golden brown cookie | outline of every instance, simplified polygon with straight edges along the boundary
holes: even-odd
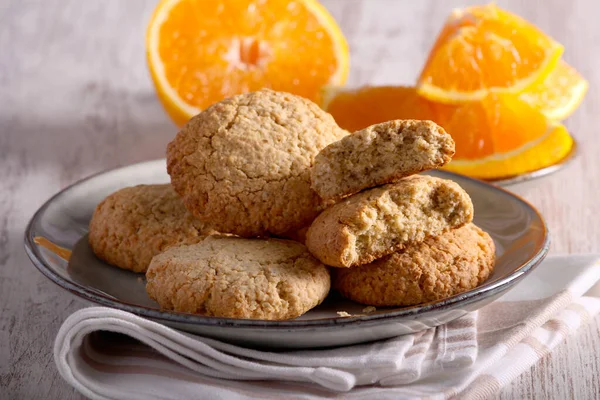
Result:
[[[428,236],[438,235],[445,231],[462,226],[472,221],[473,215],[473,206],[469,195],[455,182],[434,177],[417,175],[402,179],[398,182],[367,190],[349,197],[327,209],[317,217],[310,227],[307,233],[306,245],[312,254],[327,265],[338,267],[349,267],[368,263],[402,248],[409,243],[422,241]]]
[[[222,317],[275,320],[290,319],[301,315],[322,302],[328,294],[330,287],[330,277],[328,269],[308,252],[305,246],[297,242],[277,239],[248,239],[218,236],[211,236],[198,244],[172,248],[154,257],[147,273],[147,293],[164,309]]]
[[[306,226],[299,229],[293,230],[285,233],[280,236],[282,238],[291,240],[299,242],[303,244],[305,244],[306,240],[306,236],[309,226]]]
[[[312,188],[325,200],[337,200],[365,189],[397,181],[402,178],[427,170],[440,167],[450,161],[455,151],[455,145],[451,136],[441,127],[431,121],[409,120],[395,120],[374,125],[351,134],[329,145],[316,156],[311,172]]]
[[[473,224],[469,224],[463,227],[449,231],[437,237],[431,237],[420,243],[409,245],[405,249],[366,265],[348,269],[335,269],[334,274],[334,285],[345,297],[363,304],[375,306],[408,306],[446,298],[474,288],[486,280],[493,270],[495,259],[495,249],[493,241],[489,235]]]
[[[107,262],[121,268],[139,272],[145,272],[153,256],[174,245],[197,243],[207,235],[216,232],[192,216],[185,208],[181,199],[169,184],[160,185],[141,185],[122,189],[110,195],[97,206],[89,225],[89,244],[96,255]]]
[[[167,167],[175,190],[182,196],[187,207],[194,215],[213,224],[218,231],[248,237],[272,234],[277,235],[308,225],[320,210],[321,199],[310,187],[310,168],[317,153],[327,145],[343,137],[347,132],[339,128],[331,116],[309,100],[291,94],[266,90],[235,96],[215,104],[190,120],[167,147]]]

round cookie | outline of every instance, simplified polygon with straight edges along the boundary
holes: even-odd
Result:
[[[328,294],[330,287],[330,277],[328,269],[308,252],[305,246],[293,241],[274,239],[248,239],[219,236],[211,236],[198,244],[174,247],[154,257],[146,274],[148,294],[164,309],[222,317],[254,319],[279,320],[295,318],[321,303]]]
[[[100,258],[113,265],[136,272],[145,272],[153,256],[174,245],[198,243],[209,234],[216,232],[194,217],[187,211],[181,199],[169,184],[160,185],[140,185],[122,189],[108,196],[96,208],[90,223],[88,240],[93,251]]]
[[[334,285],[345,297],[363,304],[375,306],[408,306],[446,298],[474,288],[486,280],[493,270],[495,259],[495,249],[493,239],[486,233],[472,223],[445,233],[437,237],[428,238],[423,242],[414,244],[400,251],[369,264],[347,269],[336,269],[334,275]]]
[[[337,267],[351,267],[366,264],[401,249],[410,244],[423,241],[426,237],[439,235],[444,232],[464,225],[472,221],[474,209],[469,194],[453,181],[425,175],[414,175],[393,183],[366,190],[346,198],[323,211],[314,221],[307,231],[305,243],[311,253],[326,265]]]
[[[211,223],[219,231],[249,237],[273,234],[278,235],[308,225],[318,213],[321,206],[321,198],[310,188],[310,168],[317,153],[329,144],[345,136],[347,132],[339,128],[331,116],[309,100],[291,94],[266,90],[239,95],[214,104],[190,120],[167,147],[167,167],[173,187],[183,198],[186,206],[195,216]]]

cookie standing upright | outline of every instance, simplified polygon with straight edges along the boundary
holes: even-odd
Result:
[[[391,253],[413,243],[423,241],[426,237],[438,235],[448,230],[457,228],[471,222],[473,217],[473,205],[467,193],[455,182],[435,177],[415,175],[403,179],[396,183],[384,185],[355,194],[328,208],[317,217],[310,227],[307,233],[306,245],[313,255],[328,265],[336,267],[350,267],[367,263]]]
[[[353,133],[329,145],[318,154],[311,170],[311,180],[313,189],[325,200],[336,200],[369,188],[396,181],[419,172],[440,167],[449,162],[454,154],[455,146],[453,139],[443,128],[431,121],[411,120],[394,120],[374,125]]]
[[[233,237],[212,236],[195,245],[174,247],[154,257],[147,273],[147,293],[164,309],[222,317],[276,320],[295,318],[321,303],[328,294],[330,287],[330,277],[328,269],[308,252],[305,246],[294,241],[275,239],[246,239]]]
[[[436,237],[431,237],[420,243],[414,244],[402,250],[368,264],[346,269],[334,269],[334,287],[350,299],[363,304],[377,306],[408,306],[442,299],[474,288],[486,280],[493,271],[494,263],[494,243],[489,235],[473,224],[467,224],[466,226],[450,231]]]
[[[294,95],[268,90],[260,91],[236,96],[214,104],[189,121],[167,148],[167,166],[173,187],[183,198],[187,208],[196,216],[215,225],[216,230],[248,237],[272,234],[279,235],[308,225],[320,211],[321,199],[310,187],[310,168],[317,153],[327,145],[345,136],[347,132],[338,127],[332,117],[308,100]]]
[[[108,196],[96,207],[89,226],[89,243],[94,253],[100,258],[113,265],[136,272],[145,272],[153,256],[173,245],[197,243],[211,233],[216,233],[208,225],[193,217],[185,208],[181,199],[169,184],[160,185],[140,185],[122,189]]]

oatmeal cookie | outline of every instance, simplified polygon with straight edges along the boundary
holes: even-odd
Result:
[[[88,240],[93,252],[100,258],[113,265],[136,272],[145,272],[153,256],[174,245],[197,243],[207,235],[215,232],[206,224],[196,219],[186,210],[181,199],[169,184],[160,185],[141,185],[122,189],[110,195],[97,206],[90,223]]]
[[[298,317],[323,301],[330,290],[330,277],[328,269],[311,255],[303,244],[291,241],[276,239],[248,239],[218,236],[211,236],[198,244],[174,247],[154,257],[147,272],[147,293],[164,309],[221,317],[255,319],[280,320]]]
[[[438,235],[450,229],[462,226],[472,221],[473,215],[473,205],[467,193],[455,182],[429,176],[414,175],[403,179],[396,183],[384,185],[355,194],[328,208],[315,219],[307,233],[306,245],[312,254],[327,265],[338,267],[349,267],[368,263],[400,249],[409,243],[422,241],[428,236]]]
[[[311,172],[312,188],[325,200],[337,200],[365,189],[397,181],[402,178],[427,170],[440,167],[449,162],[454,154],[455,146],[453,139],[444,129],[431,121],[409,120],[395,120],[374,125],[351,134],[321,150],[315,159]]]
[[[331,116],[309,100],[291,94],[266,90],[234,96],[213,105],[190,120],[167,147],[167,165],[173,186],[182,197],[187,208],[197,217],[213,224],[218,231],[231,233],[246,237],[281,234],[308,225],[320,211],[321,199],[310,187],[310,168],[317,153],[327,145],[345,136],[347,132],[339,128]]]
[[[308,229],[310,225],[308,226],[302,227],[302,228],[290,231],[285,233],[280,236],[281,238],[296,241],[305,244],[306,240],[306,236]]]
[[[408,306],[443,299],[474,288],[486,280],[493,271],[495,259],[495,249],[493,241],[489,235],[473,224],[469,224],[463,227],[449,231],[437,237],[430,237],[423,242],[409,245],[405,249],[368,264],[348,269],[336,269],[334,275],[334,285],[345,297],[362,304],[377,306]]]

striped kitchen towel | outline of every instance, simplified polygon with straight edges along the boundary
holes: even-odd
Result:
[[[236,399],[269,398],[444,399],[456,397],[471,399],[487,398],[539,360],[600,310],[600,299],[582,296],[600,277],[600,266],[595,256],[550,257],[514,289],[495,302],[458,320],[436,328],[373,343],[323,350],[270,352],[248,349],[181,332],[122,311],[96,307],[79,310],[65,321],[58,334],[54,350],[55,360],[62,377],[84,395],[96,399]]]

